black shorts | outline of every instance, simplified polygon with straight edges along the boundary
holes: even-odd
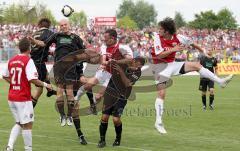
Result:
[[[118,99],[117,99],[113,97],[111,98],[113,99],[108,98],[110,99],[104,98],[104,99],[102,111],[102,114],[111,115],[115,117],[121,117],[121,116],[123,113],[123,111],[127,103],[127,100],[122,97],[121,97]]]
[[[211,90],[209,89],[214,88],[214,82],[208,79],[200,79],[199,89],[200,91],[204,91],[204,92],[208,90],[206,89]]]
[[[55,82],[56,84],[67,85],[71,85],[75,82],[77,78],[77,74],[76,73],[75,68],[72,63],[66,62],[56,62],[58,63],[54,64],[53,69]]]
[[[40,63],[34,62],[35,65],[38,73],[38,79],[42,81],[45,81],[47,79],[47,75],[48,71],[47,72],[46,64],[44,63]]]
[[[83,74],[83,70],[76,70],[75,72],[76,76],[74,77],[76,77],[76,81],[79,81],[81,76],[85,76]]]

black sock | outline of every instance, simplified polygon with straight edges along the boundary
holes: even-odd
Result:
[[[85,93],[87,94],[90,104],[91,105],[95,104],[94,103],[92,90],[90,90]]]
[[[77,91],[79,90],[73,90],[73,92],[74,98],[77,94]]]
[[[68,106],[68,111],[67,116],[71,117],[72,115],[73,110],[74,106],[74,100],[68,100],[68,104],[67,102]]]
[[[115,125],[116,139],[117,140],[120,142],[121,141],[122,127],[122,123],[119,125]]]
[[[61,116],[65,116],[64,107],[64,100],[57,100],[56,104],[57,102],[57,107],[59,112]]]
[[[100,133],[100,137],[101,141],[105,141],[106,132],[108,127],[108,123],[106,122],[101,121],[99,128]]]
[[[211,95],[210,93],[209,100],[210,101],[209,105],[212,106],[214,99],[214,95]]]
[[[83,134],[80,127],[80,119],[78,118],[73,118],[73,121],[75,126],[76,132],[77,130],[78,137],[83,136]]]
[[[33,98],[34,97],[30,97],[32,98],[32,103],[34,109],[36,105],[38,100]]]
[[[202,102],[205,107],[206,105],[206,95],[202,95]]]

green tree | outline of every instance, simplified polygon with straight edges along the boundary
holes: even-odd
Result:
[[[131,0],[124,0],[122,4],[119,6],[119,10],[117,12],[117,18],[121,18],[125,16],[128,16],[137,23],[138,27],[142,29],[143,28],[152,24],[156,23],[157,12],[156,11],[154,5],[148,3],[143,0],[138,1],[135,3]]]
[[[218,18],[215,13],[211,10],[210,11],[202,12],[199,14],[195,14],[195,20],[191,22],[189,22],[189,26],[195,28],[204,29],[202,28],[213,29],[215,30],[219,28],[219,23]]]
[[[136,22],[133,20],[128,16],[124,16],[123,18],[119,19],[119,21],[117,23],[117,27],[121,28],[130,29],[137,29],[138,28]]]
[[[3,13],[4,11],[1,7],[0,10],[0,23],[3,23],[4,19]]]
[[[76,12],[72,14],[69,18],[70,21],[72,25],[83,27],[86,27],[87,23],[87,17],[84,11],[79,11],[81,12]]]
[[[30,23],[34,24],[37,23],[38,19],[42,17],[47,17],[54,23],[56,23],[56,21],[50,10],[46,9],[46,5],[38,3],[37,2],[34,6],[30,6],[29,0],[24,0],[26,1],[21,1],[17,4],[13,4],[7,7],[3,10],[2,21],[2,22],[7,23],[21,23],[26,24]]]
[[[211,10],[203,12],[202,12],[199,14],[195,14],[195,18],[193,21],[189,22],[189,26],[195,28],[203,29],[204,28],[217,30],[215,29],[235,29],[238,27],[237,22],[231,11],[225,8],[221,10],[216,14]]]
[[[57,22],[54,16],[53,16],[51,11],[50,10],[46,10],[41,16],[41,17],[45,17],[49,19],[54,26],[55,24],[56,26]]]
[[[237,29],[238,25],[236,20],[234,16],[233,18],[233,13],[229,10],[227,8],[223,8],[225,9],[220,10],[217,15],[219,22],[220,25],[219,25],[221,29]]]
[[[186,23],[181,13],[179,12],[175,12],[175,15],[174,20],[177,28],[178,28],[182,27],[186,25]]]
[[[134,10],[135,5],[133,1],[131,0],[123,0],[122,4],[120,4],[119,9],[119,11],[117,11],[117,18],[123,18],[125,16],[130,16],[132,12],[133,8]]]

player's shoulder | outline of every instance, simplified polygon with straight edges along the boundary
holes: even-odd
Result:
[[[103,43],[100,47],[100,50],[105,49],[108,47],[104,44]]]
[[[8,63],[10,64],[14,63],[18,63],[22,64],[22,63],[26,64],[30,61],[28,60],[31,60],[30,56],[26,55],[16,54],[18,55],[16,55],[9,60]]]
[[[140,78],[141,74],[141,69],[140,68],[134,71],[128,70],[128,74],[135,80],[133,81],[136,81]]]
[[[12,60],[21,59],[30,59],[32,58],[28,55],[20,54],[18,54],[16,55],[11,58]]]
[[[189,37],[181,34],[174,34],[174,38],[175,37],[179,40],[185,42],[185,41],[189,41],[191,39]]]
[[[207,59],[207,56],[204,54],[199,56],[200,60],[204,60],[203,61]]]
[[[55,38],[61,35],[61,33],[57,32],[52,32],[51,30],[51,33],[49,37],[51,38],[49,39],[54,38]]]
[[[119,44],[119,48],[124,48],[129,47],[129,45],[121,43]]]
[[[135,74],[138,78],[139,79],[140,78],[142,73],[141,68],[138,68],[135,73]]]
[[[129,45],[127,44],[121,44],[120,42],[119,47],[120,50],[131,51],[131,49]]]
[[[44,31],[46,34],[51,35],[55,34],[56,33],[51,30],[47,28],[45,28]]]
[[[70,37],[74,38],[81,39],[80,36],[74,33],[70,33]]]
[[[184,35],[180,34],[174,34],[174,37],[181,41],[182,40],[188,39],[188,37]]]
[[[213,59],[213,61],[217,62],[217,58],[215,57],[211,58]]]
[[[194,44],[193,40],[189,37],[185,36],[186,35],[177,34],[176,37],[179,41],[181,44],[188,45],[189,46]]]

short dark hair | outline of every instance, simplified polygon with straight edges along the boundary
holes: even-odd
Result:
[[[47,18],[41,18],[38,23],[38,25],[41,29],[42,27],[49,28],[51,25],[51,21]]]
[[[29,50],[30,50],[30,44],[31,46],[30,40],[26,37],[22,38],[19,42],[19,48],[21,53],[23,53]]]
[[[137,62],[140,62],[143,67],[146,62],[145,58],[141,57],[137,57],[133,59]]]
[[[166,18],[158,23],[158,25],[162,27],[164,30],[170,32],[168,33],[172,35],[176,33],[176,27],[175,23],[173,19],[169,17],[166,17]]]
[[[117,31],[114,29],[109,29],[104,32],[107,33],[116,40],[117,38]]]

